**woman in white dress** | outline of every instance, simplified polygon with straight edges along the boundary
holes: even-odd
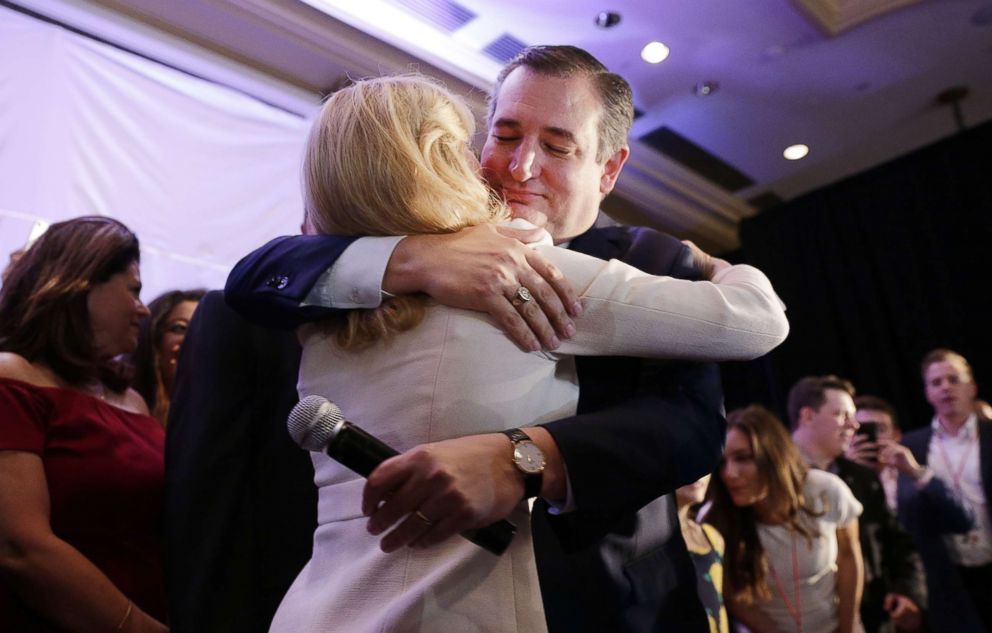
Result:
[[[858,520],[863,508],[845,483],[837,475],[807,467],[781,421],[765,408],[754,405],[728,414],[728,433],[723,462],[709,489],[712,502],[705,519],[723,533],[727,546],[724,561],[724,595],[728,611],[753,633],[854,633],[862,630],[858,615],[863,582]]]
[[[585,313],[575,321],[577,332],[554,353],[521,351],[483,314],[436,305],[423,296],[395,297],[374,310],[352,310],[341,318],[305,328],[299,333],[304,347],[298,387],[301,397],[317,393],[336,402],[350,419],[399,451],[436,441],[558,419],[575,413],[578,392],[573,355],[596,354],[718,360],[752,358],[765,353],[782,341],[789,329],[779,302],[766,278],[754,268],[717,262],[712,282],[690,282],[650,276],[619,262],[600,260],[549,245],[536,247],[567,276],[580,295]],[[271,625],[274,633],[422,631],[478,631],[538,633],[546,629],[530,535],[528,504],[521,502],[509,519],[518,526],[514,541],[502,556],[495,556],[458,537],[431,548],[406,548],[388,555],[379,549],[379,538],[368,533],[361,503],[364,480],[322,453],[314,453],[315,481],[320,490],[313,556],[285,597]],[[352,235],[399,235],[452,232],[471,225],[508,220],[509,213],[478,178],[479,165],[468,145],[474,122],[465,105],[438,84],[419,76],[403,76],[362,81],[333,95],[324,106],[310,133],[304,167],[307,220],[317,232]]]

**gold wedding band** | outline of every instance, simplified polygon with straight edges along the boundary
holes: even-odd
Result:
[[[430,519],[423,513],[419,509],[413,513],[419,519],[426,525],[430,527],[434,525],[434,521]]]

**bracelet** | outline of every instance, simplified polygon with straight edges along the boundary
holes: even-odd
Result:
[[[122,631],[124,625],[128,619],[132,612],[133,608],[133,602],[129,601],[124,615],[119,624],[115,627],[115,631]]]

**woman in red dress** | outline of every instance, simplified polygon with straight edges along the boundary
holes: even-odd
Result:
[[[164,632],[165,600],[161,561],[161,511],[164,482],[164,434],[141,398],[113,372],[114,358],[135,348],[139,323],[149,312],[140,300],[139,249],[137,238],[123,224],[105,217],[84,217],[54,224],[11,266],[0,294],[0,631],[7,633],[60,631],[99,632]]]

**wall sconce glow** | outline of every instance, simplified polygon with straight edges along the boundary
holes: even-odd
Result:
[[[788,147],[784,150],[783,155],[787,160],[800,160],[809,154],[809,147],[804,144],[796,144]]]
[[[648,63],[655,64],[662,62],[670,55],[670,49],[664,44],[657,41],[653,41],[648,44],[642,49],[641,54],[642,59]]]

